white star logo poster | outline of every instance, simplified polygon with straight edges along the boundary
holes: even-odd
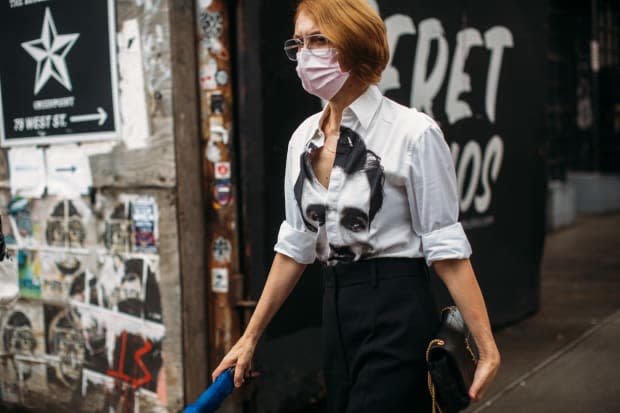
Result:
[[[118,106],[114,0],[101,0],[90,2],[75,0],[50,0],[43,2],[10,1],[0,3],[0,25],[3,29],[3,35],[0,39],[0,99],[0,136],[2,146],[28,145],[118,139],[120,134]]]
[[[45,11],[45,15],[40,38],[22,43],[22,47],[28,52],[37,63],[36,78],[34,89],[34,95],[38,94],[41,89],[50,78],[54,78],[70,91],[72,90],[71,81],[66,63],[65,58],[78,38],[80,33],[66,34],[60,35],[57,32],[51,12],[48,6]]]

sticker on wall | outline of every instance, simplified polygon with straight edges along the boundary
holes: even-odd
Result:
[[[210,130],[210,141],[212,141],[215,143],[223,143],[224,145],[228,145],[229,141],[229,136],[228,132],[225,128],[221,127],[211,127]]]
[[[217,180],[226,179],[230,179],[231,177],[231,166],[230,162],[216,162],[214,167],[215,173],[215,179]]]
[[[200,13],[199,19],[201,28],[206,38],[210,39],[214,39],[218,38],[222,35],[223,25],[223,20],[221,14],[218,12],[212,12],[205,10]]]
[[[200,26],[202,30],[204,37],[204,41],[206,49],[210,49],[214,46],[214,42],[221,37],[223,30],[223,20],[221,14],[218,12],[212,12],[205,10],[201,10],[199,16]]]
[[[222,156],[220,148],[220,145],[225,146],[228,144],[229,138],[228,131],[224,128],[220,126],[212,126],[210,129],[210,136],[206,148],[206,156],[208,160],[215,163],[220,161]]]
[[[230,241],[220,236],[213,243],[213,257],[215,261],[221,264],[229,263],[231,259],[231,255],[232,247]]]
[[[155,198],[123,194],[113,208],[107,212],[108,217],[105,223],[105,230],[102,236],[105,248],[111,253],[137,252],[144,253],[157,253],[159,232],[158,225],[159,221],[158,208]]]
[[[215,194],[215,199],[217,204],[216,207],[222,207],[230,205],[232,201],[232,185],[230,179],[222,180],[217,181],[214,188]]]
[[[212,287],[212,291],[216,293],[227,293],[229,288],[229,284],[228,269],[224,268],[212,268],[212,278],[211,283]]]
[[[223,128],[224,124],[225,96],[219,91],[212,91],[207,93],[207,101],[209,104],[209,116],[208,114],[209,128],[212,129]]]
[[[205,157],[211,162],[217,162],[222,158],[220,149],[216,143],[211,141],[209,141],[206,146],[205,151]]]
[[[203,90],[212,90],[217,88],[216,74],[217,72],[217,63],[215,59],[212,58],[207,61],[206,65],[202,66],[200,70],[200,85]]]
[[[133,228],[134,252],[153,253],[157,253],[158,224],[159,218],[157,205],[153,197],[144,197],[136,200],[131,203],[132,224]]]
[[[224,70],[218,70],[215,76],[216,81],[219,86],[223,86],[227,84],[228,82],[229,77],[228,73]]]
[[[210,104],[210,110],[212,115],[219,114],[223,114],[224,112],[225,99],[223,93],[218,91],[210,92],[209,100]],[[217,125],[220,126],[222,125]]]

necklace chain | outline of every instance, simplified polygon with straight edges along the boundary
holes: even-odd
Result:
[[[328,151],[333,154],[336,154],[336,151],[331,149],[327,147],[327,145],[322,146]]]

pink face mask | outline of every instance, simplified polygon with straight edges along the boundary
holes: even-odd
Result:
[[[330,49],[321,56],[314,55],[309,50],[301,48],[297,56],[297,73],[302,83],[303,88],[309,93],[326,100],[331,100],[341,88],[349,76],[349,72],[342,72],[338,61],[336,49]]]

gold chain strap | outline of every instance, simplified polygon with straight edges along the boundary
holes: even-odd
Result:
[[[440,407],[436,399],[436,395],[435,388],[434,384],[433,384],[430,372],[427,372],[427,383],[429,391],[431,396],[432,402],[432,413],[444,413]],[[442,346],[446,343],[442,340],[438,339],[432,339],[427,348],[426,355],[426,360],[428,363],[431,347],[435,344]]]
[[[470,344],[469,338],[466,338],[465,341],[466,348],[470,355],[473,361],[474,365],[477,365],[478,361],[476,356]]]
[[[433,384],[431,375],[429,371],[427,371],[427,385],[431,396],[432,402],[432,413],[443,413],[443,412],[436,399],[436,393],[434,384]],[[445,342],[440,339],[432,339],[427,348],[426,355],[426,360],[428,364],[431,347],[436,344],[440,346],[444,346]],[[477,364],[477,359],[474,352],[470,345],[469,340],[466,338],[465,342],[466,348],[475,364]]]

